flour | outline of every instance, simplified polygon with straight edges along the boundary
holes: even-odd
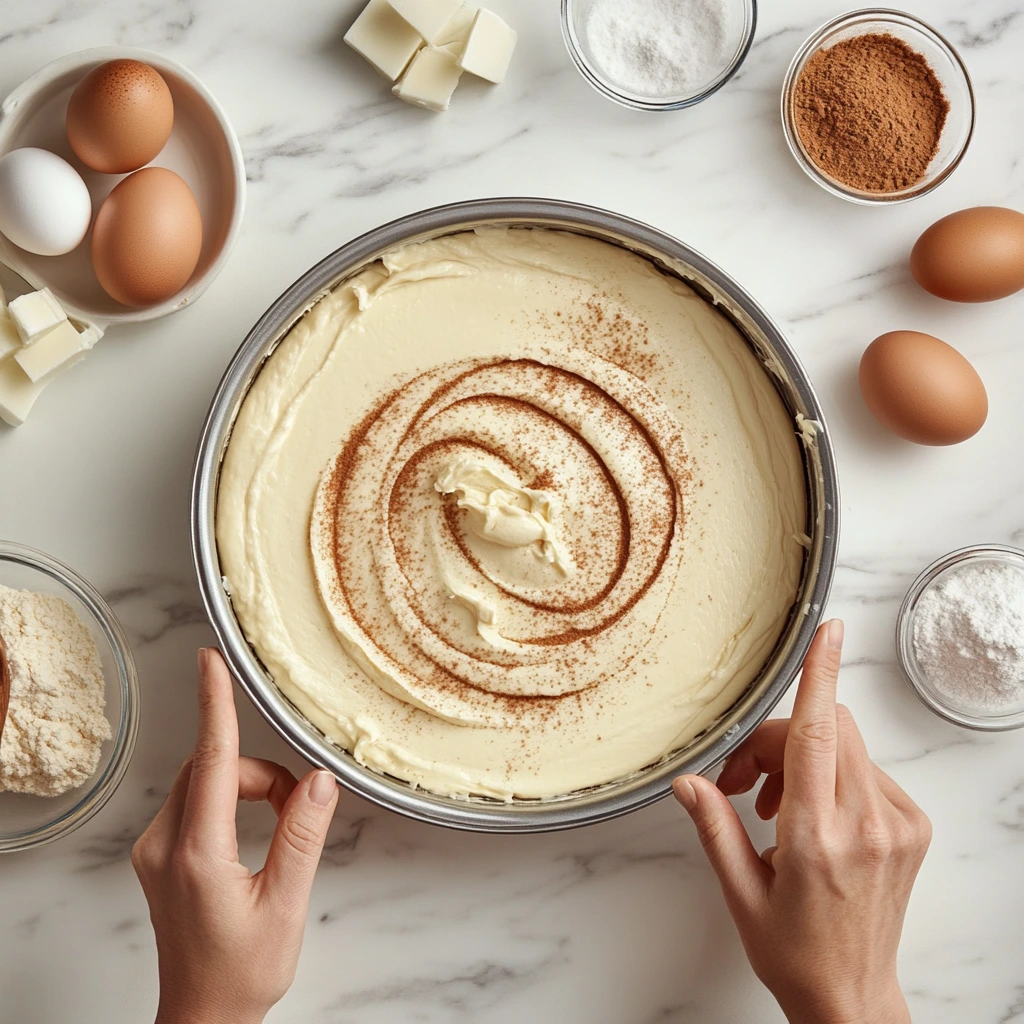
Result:
[[[586,50],[600,73],[621,88],[635,95],[650,98],[673,98],[688,95],[711,83],[728,65],[736,50],[742,25],[742,5],[736,0],[595,0],[584,24]]]
[[[0,585],[0,635],[4,639],[11,678],[10,705],[0,744],[0,789],[53,797],[81,785],[96,771],[103,741],[111,736],[111,727],[104,716],[105,690],[100,654],[88,627],[65,600],[54,596],[15,590]]]
[[[913,642],[917,661],[934,690],[957,708],[982,716],[1008,714],[1024,710],[1024,567],[993,561],[966,563],[946,571],[922,594],[914,614]]]

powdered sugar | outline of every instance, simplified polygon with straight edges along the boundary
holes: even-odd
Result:
[[[55,596],[15,590],[0,585],[0,634],[4,639],[11,676],[10,705],[0,744],[0,789],[53,797],[84,783],[96,771],[103,741],[111,737],[110,725],[104,716],[105,686],[99,651],[90,630],[66,600]]]
[[[965,712],[986,716],[1015,713],[1024,709],[1024,566],[993,561],[966,562],[942,573],[923,593],[916,607],[913,630],[914,651],[919,665],[937,694]]]
[[[742,5],[735,0],[594,0],[583,26],[586,48],[597,70],[612,83],[634,95],[655,99],[687,96],[711,83],[728,65],[737,47],[742,26]]]

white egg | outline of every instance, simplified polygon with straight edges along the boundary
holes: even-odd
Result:
[[[69,252],[80,244],[88,231],[92,213],[90,193],[82,178],[70,164],[52,152],[36,148],[27,147],[11,151],[0,158],[0,232],[16,245],[36,255],[53,256]]]

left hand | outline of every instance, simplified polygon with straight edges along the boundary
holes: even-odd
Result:
[[[230,673],[218,651],[200,650],[199,735],[194,754],[185,762],[160,812],[132,849],[132,861],[148,901],[157,942],[160,982],[159,1024],[258,1024],[291,986],[300,951],[313,879],[338,797],[336,781],[328,771],[312,771],[298,783],[287,769],[271,762],[238,756],[239,740]],[[263,870],[253,875],[239,861],[235,819],[238,800],[269,801],[279,818]]]

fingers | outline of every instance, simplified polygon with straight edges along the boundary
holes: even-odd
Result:
[[[296,787],[297,781],[294,776],[287,768],[270,761],[247,757],[239,757],[238,799],[253,802],[268,801],[276,814],[280,816],[288,798]]]
[[[717,780],[718,789],[729,796],[747,792],[754,787],[761,775],[782,772],[785,748],[789,725],[789,719],[776,719],[762,723],[750,736],[728,759]]]
[[[319,770],[310,773],[297,784],[282,809],[264,868],[257,876],[263,898],[274,901],[287,911],[305,914],[314,877],[338,797],[338,787],[331,772]]]
[[[151,823],[133,846],[132,863],[140,879],[155,866],[165,864],[179,835],[181,818],[191,775],[191,757],[183,764],[163,804]]]
[[[861,733],[848,708],[841,704],[836,706],[837,728],[837,773],[836,796],[838,805],[859,806],[876,802],[879,797],[879,789],[875,777],[875,766],[871,761]]]
[[[164,803],[158,812],[150,826],[149,830],[171,838],[176,837],[179,831],[191,777],[192,760],[190,756],[182,765]]]
[[[230,674],[219,652],[214,649],[204,649],[199,651],[199,729],[182,821],[182,830],[193,838],[207,842],[229,855],[235,844],[235,814],[239,790],[238,757],[238,730]]]
[[[710,781],[694,775],[686,775],[675,780],[673,789],[677,799],[687,811],[693,821],[706,854],[718,877],[727,901],[734,907],[752,910],[763,900],[767,884],[767,868],[756,852],[735,810],[725,795]]]
[[[762,820],[770,820],[778,814],[782,801],[784,790],[784,774],[782,771],[767,776],[759,792],[755,802],[755,811]]]
[[[913,821],[925,815],[916,803],[892,778],[876,765],[872,764],[876,784],[884,797],[899,811],[906,817]]]
[[[788,789],[798,804],[820,809],[835,806],[836,794],[837,730],[835,703],[844,629],[842,620],[834,619],[819,627],[806,658],[796,697],[786,745],[784,763]]]

